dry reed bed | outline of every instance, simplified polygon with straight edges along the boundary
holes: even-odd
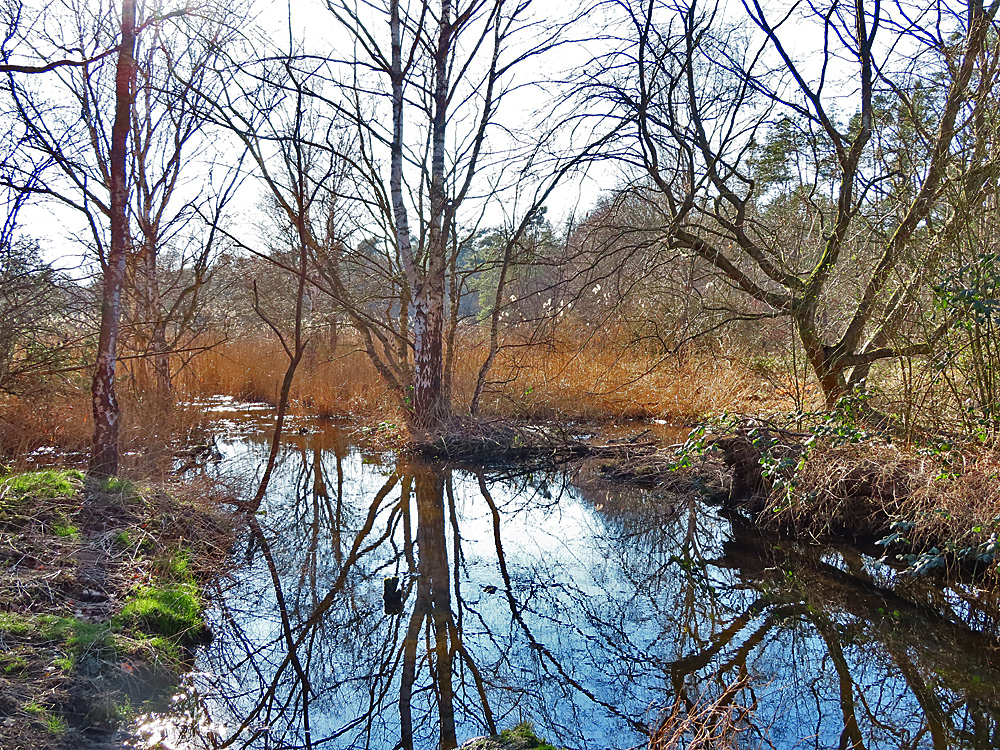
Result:
[[[605,421],[657,417],[686,424],[723,411],[751,411],[775,406],[781,397],[737,357],[702,352],[667,358],[628,345],[609,334],[601,337],[570,336],[561,342],[504,348],[498,356],[482,400],[480,416],[488,420]],[[193,431],[204,429],[206,415],[190,403],[206,396],[227,395],[243,400],[275,404],[288,360],[279,343],[264,333],[224,343],[203,353],[182,366],[176,362],[175,394],[178,407],[166,408],[156,402],[151,374],[139,361],[123,361],[119,380],[119,399],[122,405],[122,450],[126,461],[157,462]],[[404,424],[406,418],[369,359],[347,333],[333,351],[322,341],[308,349],[297,371],[291,394],[293,413],[324,417],[350,417],[361,425]],[[0,456],[24,456],[38,448],[55,448],[63,453],[88,452],[92,429],[89,383],[83,373],[78,380],[40,396],[0,400]],[[453,367],[452,400],[456,414],[467,413],[480,366],[488,353],[481,331],[471,329],[460,334]]]
[[[93,431],[90,393],[81,383],[38,398],[12,398],[0,403],[0,458],[16,466],[46,465],[56,458],[61,466],[84,465],[89,454]],[[166,407],[126,387],[120,393],[119,400],[122,407],[121,451],[123,472],[129,476],[161,475],[169,470],[178,446],[204,439],[210,428],[208,417],[200,407],[188,405]]]
[[[588,342],[569,341],[554,345],[503,349],[497,359],[482,401],[482,415],[486,418],[588,420],[597,421],[655,417],[685,421],[729,410],[749,408],[775,399],[772,391],[751,370],[730,358],[701,354],[667,360],[611,341],[594,339]],[[320,349],[304,358],[293,385],[292,398],[297,409],[323,416],[353,416],[377,421],[402,419],[387,388],[364,352],[346,342],[334,353]],[[227,343],[199,357],[181,377],[181,391],[193,397],[221,394],[274,403],[288,361],[276,341],[263,337]],[[479,367],[488,351],[479,337],[468,334],[457,344],[452,390],[453,404],[459,413],[469,407]]]

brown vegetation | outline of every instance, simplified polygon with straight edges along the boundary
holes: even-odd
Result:
[[[604,463],[600,470],[605,479],[675,490],[679,487],[697,488],[711,499],[743,512],[759,525],[790,534],[797,539],[846,538],[883,547],[889,560],[902,562],[910,571],[925,572],[939,567],[973,572],[994,580],[1000,571],[998,548],[1000,533],[1000,451],[990,447],[966,445],[961,449],[932,442],[895,442],[854,430],[852,440],[841,436],[811,437],[820,429],[800,426],[787,430],[758,418],[749,418],[694,436],[683,445],[663,446],[622,455]]]
[[[754,746],[752,742],[747,745],[749,731],[754,730],[752,708],[742,705],[738,700],[741,693],[750,689],[749,675],[744,671],[715,698],[699,697],[693,700],[687,695],[679,695],[670,708],[662,713],[651,735],[649,745],[650,750],[724,750]],[[757,746],[762,747],[767,743],[762,739],[758,739]]]
[[[837,445],[824,441],[813,448],[797,473],[792,493],[772,490],[762,517],[769,523],[792,531],[797,535],[819,537],[834,534],[878,540],[898,531],[888,548],[890,553],[914,554],[936,549],[942,554],[940,565],[956,562],[990,568],[993,577],[997,572],[995,557],[997,535],[1000,530],[1000,454],[996,450],[936,451],[913,445],[898,445],[875,440]]]
[[[25,467],[50,465],[55,459],[62,466],[82,466],[88,454],[92,437],[92,419],[89,396],[83,383],[67,385],[49,393],[7,398],[0,402],[0,456],[8,465]],[[200,442],[206,438],[210,417],[200,406],[188,404],[166,407],[139,387],[130,384],[118,394],[122,406],[121,441],[121,467],[123,474],[132,477],[161,476],[169,472],[174,454],[192,442]]]
[[[606,337],[589,341],[565,340],[527,347],[502,349],[494,365],[494,378],[482,402],[482,416],[487,418],[581,420],[590,421],[655,418],[689,423],[709,414],[775,404],[778,399],[772,387],[735,356],[704,351],[684,357],[663,357]],[[388,390],[363,351],[346,342],[333,353],[326,349],[306,354],[291,395],[298,410],[324,416],[354,416],[369,420],[400,419]],[[180,389],[190,397],[225,394],[274,404],[287,360],[277,343],[265,337],[225,344],[198,358],[182,376]],[[478,369],[487,352],[488,342],[471,328],[463,333],[457,346],[452,399],[457,404],[469,404]]]

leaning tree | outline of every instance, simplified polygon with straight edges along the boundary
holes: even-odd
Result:
[[[830,406],[865,379],[874,363],[887,359],[932,353],[943,327],[921,331],[912,321],[959,215],[945,197],[957,188],[973,204],[993,188],[986,176],[997,155],[969,137],[994,96],[993,60],[997,58],[996,1],[987,8],[981,0],[947,6],[935,2],[795,4],[780,10],[756,0],[744,0],[744,23],[696,0],[623,0],[599,4],[618,30],[616,48],[586,68],[580,89],[611,123],[621,159],[636,169],[633,189],[655,209],[663,249],[698,257],[745,300],[748,313],[788,316]]]

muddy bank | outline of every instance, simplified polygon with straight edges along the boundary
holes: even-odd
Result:
[[[52,469],[0,477],[0,733],[0,747],[7,749],[104,748],[121,744],[115,732],[146,705],[170,690],[191,659],[192,647],[211,638],[203,619],[202,584],[213,576],[226,557],[230,536],[229,522],[217,510],[213,487],[191,483],[183,487],[150,487],[114,480],[94,484],[76,470]]]

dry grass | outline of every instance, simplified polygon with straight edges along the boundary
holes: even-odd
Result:
[[[29,468],[56,460],[61,464],[85,465],[89,454],[93,432],[92,408],[89,387],[79,384],[37,398],[11,398],[0,402],[0,459],[16,467]],[[177,447],[207,434],[206,415],[197,407],[183,405],[165,408],[136,389],[132,383],[124,382],[118,391],[122,410],[122,421],[120,447],[122,468],[128,476],[158,476],[169,471]]]
[[[573,337],[561,343],[504,349],[498,358],[482,402],[482,416],[519,419],[615,420],[637,418],[660,418],[688,422],[703,416],[729,410],[752,410],[777,399],[773,389],[735,358],[704,353],[665,359],[604,338],[582,343]],[[323,416],[354,416],[374,421],[402,419],[391,395],[364,353],[347,341],[334,353],[319,350],[301,363],[291,395],[296,409]],[[226,344],[199,357],[181,377],[181,391],[192,397],[220,394],[274,403],[288,359],[275,341],[263,337]],[[453,404],[457,412],[468,409],[479,367],[487,355],[487,344],[475,330],[463,331],[454,365]]]
[[[987,550],[1000,532],[1000,452],[986,448],[941,452],[872,440],[863,443],[835,445],[819,441],[797,474],[795,490],[790,498],[784,491],[773,491],[762,517],[797,534],[821,537],[830,534],[876,539],[889,535],[893,522],[905,521],[899,542],[890,548],[890,552],[925,551],[935,547],[954,560],[963,556],[961,550]]]
[[[529,346],[509,346],[501,351],[482,399],[481,416],[487,419],[601,421],[656,418],[687,424],[723,411],[755,412],[788,406],[789,400],[734,354],[703,351],[665,358],[632,346],[613,334],[587,337],[586,332],[564,331],[563,340]],[[120,369],[119,394],[123,416],[121,447],[125,471],[149,477],[168,466],[176,446],[204,427],[205,415],[190,402],[207,396],[228,395],[238,399],[275,404],[288,360],[277,341],[262,333],[257,337],[231,341],[201,354],[180,370],[175,379],[178,407],[164,408],[155,400],[149,374],[127,361]],[[350,418],[363,425],[404,424],[406,418],[365,353],[345,331],[335,352],[321,344],[307,353],[299,367],[291,393],[293,413]],[[83,374],[77,382],[45,396],[0,401],[0,455],[10,460],[47,447],[86,458],[93,430],[88,379]],[[478,371],[488,352],[483,331],[471,327],[462,330],[456,349],[452,394],[455,413],[467,413]]]
[[[392,397],[365,353],[357,348],[344,345],[335,352],[308,350],[297,371],[291,397],[295,408],[320,416],[370,415],[374,417],[399,417],[394,413]],[[265,336],[228,343],[202,354],[179,377],[178,390],[189,399],[221,394],[228,395],[244,400],[276,403],[288,360],[278,342]]]

